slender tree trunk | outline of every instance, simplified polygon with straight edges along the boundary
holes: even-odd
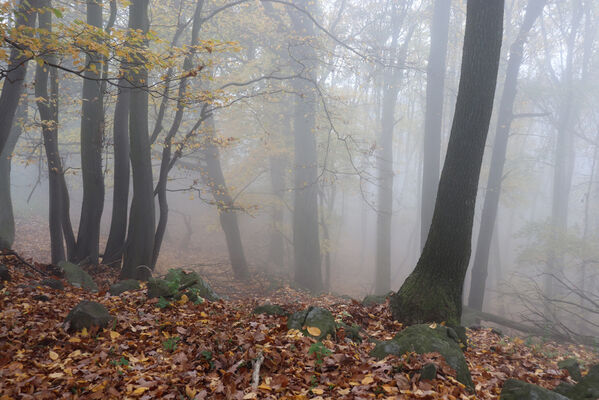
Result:
[[[431,42],[427,68],[426,104],[422,169],[421,219],[421,234],[420,249],[422,250],[427,238],[434,210],[439,178],[444,93],[445,73],[451,0],[435,0],[431,30]]]
[[[153,185],[150,142],[148,127],[148,92],[144,88],[148,79],[148,72],[144,65],[146,61],[141,53],[133,54],[133,60],[132,64],[134,68],[131,81],[133,87],[130,94],[129,134],[130,138],[130,153],[133,182],[133,197],[131,205],[127,238],[121,275],[123,279],[136,277],[136,268],[141,265],[150,266],[152,261],[155,226],[155,215],[153,193]],[[148,14],[148,0],[132,0],[130,7],[130,13],[129,28],[147,32],[149,27]]]
[[[469,0],[467,4],[467,14],[460,83],[451,133],[446,157],[440,180],[433,218],[427,240],[421,256],[414,270],[391,300],[391,309],[394,318],[407,324],[429,321],[459,323],[462,309],[462,291],[470,256],[472,227],[479,177],[487,134],[493,106],[502,37],[504,1]]]
[[[204,183],[210,190],[218,209],[219,217],[221,226],[225,235],[230,260],[235,277],[244,280],[249,278],[249,272],[244,252],[234,201],[231,196],[226,185],[220,162],[220,154],[219,149],[215,141],[215,124],[213,116],[209,116],[206,121],[205,141],[202,141],[201,153],[203,164],[201,171],[201,176]]]
[[[100,225],[104,202],[104,180],[102,166],[102,153],[104,122],[103,97],[101,86],[102,56],[94,51],[88,51],[86,58],[87,67],[84,75],[82,97],[82,111],[80,135],[81,139],[81,166],[83,186],[83,195],[80,220],[77,238],[75,261],[80,262],[84,260],[92,264],[98,264]],[[86,0],[87,10],[87,24],[101,30],[103,26],[102,19],[102,0]]]
[[[0,208],[0,249],[10,249],[13,245],[15,234],[15,225],[11,192],[11,164],[12,156],[18,140],[22,132],[22,125],[18,122],[19,118],[25,119],[27,115],[27,98],[21,98],[16,113],[17,123],[13,124],[12,130],[3,150],[0,155],[0,204],[3,204]]]
[[[49,178],[49,224],[51,244],[51,262],[55,264],[66,259],[63,239],[62,217],[63,207],[62,201],[63,195],[61,180],[63,172],[58,145],[58,73],[56,68],[38,64],[36,68],[35,81],[35,95],[41,121],[44,145],[46,154]],[[45,12],[39,12],[39,28],[50,33],[52,27],[52,13],[48,10],[51,6],[50,0],[42,0],[41,5]],[[52,61],[53,57],[48,55],[45,60]],[[50,91],[48,91],[48,80],[50,84]]]
[[[284,213],[282,205],[284,201],[285,185],[285,171],[287,167],[287,163],[284,156],[274,155],[269,158],[270,166],[271,185],[274,196],[274,201],[272,213],[272,225],[269,244],[269,262],[278,269],[282,269],[285,263],[284,239],[282,234]]]
[[[11,47],[8,64],[6,67],[7,72],[4,81],[0,95],[0,153],[2,153],[5,145],[10,135],[14,118],[23,89],[23,84],[26,76],[27,68],[27,56],[24,51]],[[35,27],[36,15],[36,9],[37,4],[36,0],[29,1],[25,0],[21,0],[15,12],[15,28],[19,29],[24,27],[31,28]]]
[[[292,57],[296,62],[295,69],[303,78],[293,80],[292,86],[296,96],[293,120],[294,146],[294,200],[293,223],[294,261],[294,280],[297,285],[314,292],[322,291],[321,254],[320,249],[318,215],[318,159],[316,141],[316,107],[318,100],[314,86],[316,82],[316,53],[311,43],[305,41],[315,36],[313,23],[304,14],[294,10],[289,11],[294,32],[302,38],[291,47]],[[296,3],[305,10],[308,6],[308,0],[301,0]]]
[[[517,38],[511,46],[502,96],[500,102],[490,169],[485,198],[481,216],[480,228],[474,260],[469,296],[468,305],[473,308],[482,311],[487,277],[488,273],[489,253],[499,202],[507,147],[511,125],[513,118],[513,109],[517,91],[518,76],[523,57],[523,50],[529,33],[535,21],[540,15],[546,2],[545,0],[529,0],[523,24],[520,28]]]
[[[127,224],[130,176],[129,143],[129,134],[128,130],[129,118],[130,90],[127,86],[127,79],[120,79],[119,84],[120,90],[117,96],[117,101],[115,106],[113,128],[114,160],[114,177],[113,200],[111,222],[109,234],[103,258],[103,263],[109,265],[116,264],[120,264],[122,257],[125,243]]]

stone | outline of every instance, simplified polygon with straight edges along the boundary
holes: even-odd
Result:
[[[568,398],[556,393],[536,385],[513,379],[509,379],[504,384],[500,396],[500,400],[568,400]]]
[[[317,340],[321,340],[329,335],[331,335],[334,339],[336,336],[336,325],[335,320],[332,314],[329,310],[319,307],[313,307],[311,306],[305,310],[292,314],[288,319],[287,328],[300,330],[305,334],[315,337]],[[318,328],[316,329],[309,329],[311,328]]]
[[[338,323],[338,327],[343,328],[345,332],[345,337],[356,343],[360,343],[364,340],[360,334],[362,330],[362,328],[361,327],[355,324],[349,325],[343,322]]]
[[[592,400],[599,398],[599,364],[598,364],[591,367],[588,373],[575,385],[560,384],[554,391],[561,394],[572,400]]]
[[[49,278],[45,279],[44,279],[38,283],[39,286],[43,286],[51,288],[57,290],[64,290],[64,285],[62,281],[56,279]]]
[[[147,297],[150,298],[162,297],[167,298],[174,297],[178,293],[177,286],[170,285],[166,280],[155,278],[149,278],[147,285]]]
[[[432,363],[427,363],[429,364],[424,365],[420,372],[420,379],[423,380],[432,380],[436,379],[437,373],[437,369],[436,365]]]
[[[386,301],[389,294],[384,294],[386,295],[367,295],[362,301],[362,305],[366,306],[367,307],[380,304],[384,304]]]
[[[69,262],[62,261],[57,265],[61,268],[65,275],[66,280],[73,286],[85,289],[89,291],[96,292],[98,291],[98,287],[90,275],[79,266]]]
[[[50,300],[51,299],[47,296],[42,294],[38,294],[33,296],[33,300],[45,302]]]
[[[369,355],[381,359],[390,354],[400,356],[409,352],[415,352],[419,354],[423,354],[435,352],[441,354],[449,365],[456,371],[457,380],[466,385],[469,389],[473,389],[473,384],[470,373],[460,343],[458,336],[453,329],[440,325],[434,325],[421,324],[408,327],[401,331],[391,340],[378,343]]]
[[[109,323],[113,321],[114,317],[110,315],[107,309],[100,303],[85,300],[76,305],[68,314],[65,321],[65,330],[70,331],[78,331],[84,328],[89,329],[93,327],[106,328]]]
[[[582,379],[582,376],[579,365],[577,360],[573,358],[569,358],[558,362],[558,367],[561,369],[565,369],[569,372],[570,376],[573,379],[578,382]]]
[[[0,282],[7,281],[11,281],[11,276],[7,266],[2,264],[0,264]]]
[[[279,316],[287,316],[290,314],[279,305],[274,304],[264,304],[254,308],[253,313],[254,314],[263,314]]]
[[[178,290],[182,290],[186,289],[190,291],[195,292],[201,297],[211,301],[218,301],[221,297],[215,293],[208,283],[204,281],[202,277],[196,272],[187,272],[179,268],[180,269],[170,269],[164,280],[174,283],[178,283]]]
[[[127,279],[115,283],[109,287],[109,293],[113,296],[117,296],[127,291],[136,290],[140,288],[139,281],[132,279]]]

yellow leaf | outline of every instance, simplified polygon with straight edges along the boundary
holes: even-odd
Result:
[[[396,387],[389,385],[383,385],[382,387],[385,392],[388,393],[392,393],[397,391],[398,389]]]
[[[110,331],[110,336],[113,341],[120,337],[120,334],[118,332],[114,331]]]
[[[243,400],[248,400],[255,399],[257,398],[257,394],[255,392],[251,392],[244,395]]]
[[[197,392],[197,390],[193,389],[188,385],[186,385],[185,388],[186,393],[188,397],[193,399],[195,396]]]
[[[263,383],[264,384],[259,385],[258,388],[261,389],[265,390],[269,390],[269,391],[273,389],[268,385]]]
[[[342,395],[348,395],[350,392],[350,388],[346,388],[344,389],[338,389],[339,394]]]
[[[433,323],[429,325],[429,328],[434,329],[436,329],[437,325],[436,323]]]
[[[80,333],[82,337],[87,337],[88,335],[88,333],[87,328],[84,327],[81,331]]]
[[[51,379],[55,379],[62,378],[64,375],[65,374],[61,372],[57,372],[55,373],[50,374],[47,376]]]
[[[200,314],[201,317],[205,318],[209,317],[208,316],[203,310]]]
[[[524,342],[521,338],[517,337],[516,336],[513,340],[514,343],[518,345],[520,345],[524,343]]]
[[[73,343],[77,343],[81,342],[81,339],[80,339],[76,337],[71,337],[68,341],[68,342]]]
[[[366,385],[370,384],[374,382],[374,378],[372,376],[368,375],[362,379],[361,383],[362,385]]]
[[[54,361],[56,361],[59,357],[60,356],[56,353],[52,351],[50,351],[49,354],[50,359]]]
[[[184,304],[188,302],[189,300],[189,299],[186,294],[184,294],[180,297],[182,298],[177,302],[180,304]]]
[[[321,331],[318,327],[314,327],[308,326],[306,329],[309,334],[313,336],[319,336],[321,335]]]
[[[138,387],[130,394],[133,395],[140,395],[142,394],[150,388],[147,387]]]
[[[320,388],[314,388],[311,390],[314,394],[318,395],[322,395],[324,392],[324,390]]]

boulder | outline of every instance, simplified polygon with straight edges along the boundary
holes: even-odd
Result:
[[[539,386],[525,382],[513,379],[509,379],[504,384],[500,396],[500,400],[568,400],[568,398]]]
[[[2,264],[0,264],[0,282],[5,281],[11,281],[10,271],[9,271],[7,266]]]
[[[215,293],[208,283],[204,281],[200,275],[196,272],[186,272],[181,269],[171,269],[165,277],[166,281],[173,283],[178,283],[178,290],[182,290],[186,289],[189,291],[194,292],[201,297],[211,301],[216,301],[220,299],[220,296]]]
[[[167,281],[162,279],[154,278],[149,278],[147,285],[147,297],[150,298],[161,297],[168,298],[175,297],[178,293],[178,286],[174,285]]]
[[[321,340],[329,335],[336,338],[336,325],[334,317],[329,310],[319,307],[313,307],[311,306],[305,310],[292,314],[289,318],[287,324],[287,329],[296,329],[300,330],[305,334],[315,337],[317,340]]]
[[[440,325],[433,325],[421,324],[407,327],[399,333],[391,340],[378,343],[372,351],[370,355],[380,360],[390,354],[399,356],[411,352],[422,354],[435,352],[441,354],[449,365],[456,371],[457,380],[473,390],[473,384],[468,366],[462,351],[457,333],[453,329]]]
[[[598,364],[591,367],[587,375],[581,378],[581,380],[575,385],[571,385],[563,384],[558,386],[554,391],[561,394],[572,400],[587,400],[599,398],[599,364]]]
[[[362,305],[369,307],[374,305],[381,304],[385,303],[390,293],[389,294],[381,295],[367,295],[362,301]]]
[[[81,302],[70,311],[65,321],[65,330],[70,331],[78,331],[84,328],[88,329],[95,327],[104,328],[115,318],[109,314],[107,309],[100,303],[85,300]]]
[[[423,380],[432,380],[436,379],[437,373],[437,368],[435,364],[433,363],[429,363],[425,365],[424,365],[420,372],[420,379]]]
[[[82,288],[93,292],[97,292],[98,288],[96,284],[89,274],[80,267],[79,266],[69,262],[62,261],[57,265],[61,268],[65,275],[66,280],[72,285],[76,287]]]
[[[136,290],[140,288],[139,281],[132,279],[127,279],[115,283],[115,284],[111,285],[109,289],[109,293],[113,296],[117,296],[127,291]]]
[[[356,343],[360,343],[364,340],[360,334],[360,333],[363,329],[359,326],[355,324],[349,325],[343,322],[339,322],[337,325],[345,331],[345,337]]]
[[[45,302],[50,300],[51,299],[47,296],[42,294],[37,294],[39,295],[35,295],[31,298],[33,298],[33,300]]]
[[[43,286],[51,288],[57,290],[64,290],[64,285],[62,281],[56,279],[49,278],[45,279],[44,279],[38,283],[39,286]]]
[[[579,365],[577,360],[573,358],[569,358],[558,362],[558,367],[561,369],[565,369],[569,372],[570,376],[571,377],[576,381],[580,381],[582,378],[582,376]]]
[[[263,314],[279,316],[287,316],[290,314],[279,305],[274,304],[267,304],[269,303],[258,306],[253,309],[253,314]]]

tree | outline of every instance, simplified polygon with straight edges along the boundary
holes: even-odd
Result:
[[[401,322],[408,324],[430,321],[458,323],[462,308],[462,290],[470,256],[472,227],[479,177],[487,134],[493,106],[502,38],[504,1],[468,0],[467,13],[460,82],[453,123],[446,157],[440,180],[431,227],[421,256],[414,270],[406,280],[398,292],[392,295],[390,303],[393,317]]]
[[[529,0],[524,19],[517,36],[510,48],[509,59],[507,64],[505,81],[499,107],[491,163],[481,218],[480,227],[474,260],[468,303],[470,307],[482,311],[485,291],[490,248],[494,230],[501,190],[502,179],[511,124],[514,118],[513,109],[517,91],[518,76],[524,53],[523,52],[528,35],[535,21],[541,13],[546,2],[545,0]]]
[[[430,48],[427,67],[426,103],[422,171],[421,216],[421,240],[420,247],[422,251],[427,238],[433,214],[439,179],[443,108],[443,102],[448,35],[450,15],[451,0],[435,0],[431,28]]]

